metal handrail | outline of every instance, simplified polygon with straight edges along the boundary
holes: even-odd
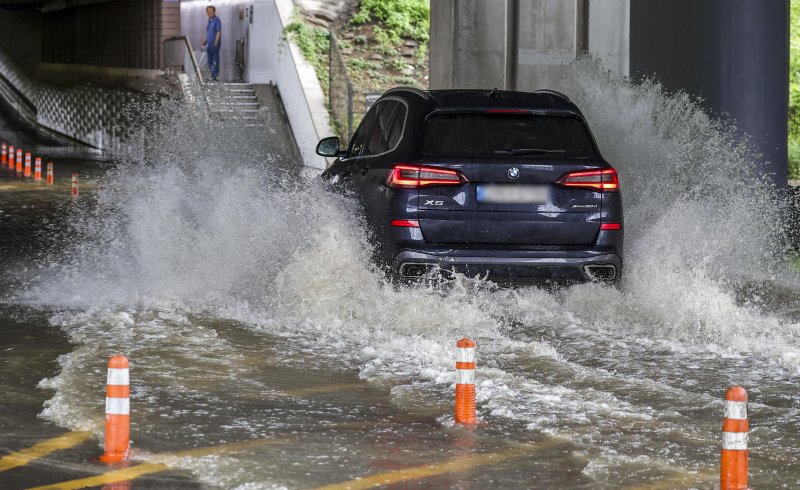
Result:
[[[184,40],[184,41],[196,75],[197,77],[198,83],[202,84],[204,83],[201,70],[200,69],[194,54],[191,43],[187,36],[173,36],[175,37],[166,38],[162,41],[165,46],[167,42]]]

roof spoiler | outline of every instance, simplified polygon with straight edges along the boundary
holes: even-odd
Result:
[[[554,90],[546,89],[542,89],[533,91],[534,94],[539,94],[548,95],[554,98],[562,99],[567,102],[572,102],[569,97],[562,93]]]
[[[426,100],[431,100],[431,95],[427,92],[414,87],[402,86],[400,87],[396,87],[386,91],[384,95],[390,94],[392,93],[401,91],[410,92],[421,97]]]

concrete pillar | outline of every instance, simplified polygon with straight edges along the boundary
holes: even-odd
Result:
[[[655,75],[669,89],[680,89],[704,99],[704,105],[714,113],[727,115],[735,121],[741,133],[750,136],[754,145],[763,153],[763,168],[781,188],[786,185],[787,163],[787,120],[788,102],[789,0],[669,0],[631,0],[630,68],[633,75]]]
[[[612,72],[624,75],[629,75],[630,25],[630,0],[604,0],[600,1],[588,2],[588,41],[590,53],[601,61]]]
[[[561,67],[579,55],[588,51],[597,56],[613,70],[627,75],[628,61],[629,0],[604,0],[600,2],[585,0],[436,0],[431,2],[431,73],[430,88],[504,88],[510,90],[532,90],[540,88],[555,88]]]
[[[431,40],[430,44],[431,66],[430,85],[431,89],[444,88],[504,88],[506,84],[506,57],[508,0],[434,0],[431,4]]]
[[[588,50],[588,30],[586,4],[586,0],[523,0],[518,3],[519,15],[517,19],[517,34],[516,79],[509,88],[528,91],[543,88],[555,88],[563,66],[573,60],[580,54]]]

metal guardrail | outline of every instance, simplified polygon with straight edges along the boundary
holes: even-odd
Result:
[[[165,60],[167,67],[176,65],[180,66],[190,79],[195,79],[199,84],[204,84],[202,73],[196,59],[189,39],[185,35],[167,38],[163,40]],[[190,65],[194,69],[190,71],[186,68]],[[183,45],[178,44],[183,41]]]
[[[353,105],[354,93],[353,84],[349,76],[347,66],[341,54],[335,34],[330,32],[328,104],[334,125],[334,129],[346,145],[353,135],[353,118],[354,112]]]

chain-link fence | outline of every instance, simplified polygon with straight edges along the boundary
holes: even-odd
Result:
[[[334,128],[333,128],[345,145],[349,142],[353,132],[353,107],[354,91],[353,84],[349,76],[347,65],[342,56],[335,34],[331,32],[330,37],[329,62],[329,85],[328,102]]]

